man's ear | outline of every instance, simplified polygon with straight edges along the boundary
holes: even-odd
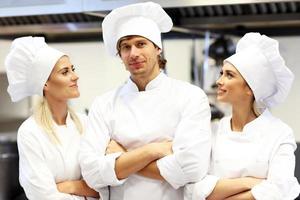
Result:
[[[159,47],[158,49],[158,54],[159,56],[162,52],[162,51]]]

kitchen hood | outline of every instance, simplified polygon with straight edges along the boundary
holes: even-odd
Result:
[[[242,35],[246,32],[253,31],[258,31],[270,35],[294,35],[300,33],[300,1],[283,0],[279,1],[273,0],[204,0],[152,0],[162,5],[168,14],[172,17],[174,24],[174,29],[166,37],[178,36],[185,37],[203,36],[203,33],[208,30],[216,34]],[[50,39],[55,40],[61,38],[84,38],[89,39],[100,38],[101,32],[101,23],[105,15],[112,9],[120,6],[143,1],[133,0],[2,0],[0,3],[0,38],[10,38],[23,35],[43,35]]]

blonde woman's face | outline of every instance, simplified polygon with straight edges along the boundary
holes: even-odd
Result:
[[[75,69],[68,56],[63,56],[58,60],[53,69],[46,84],[45,83],[44,91],[46,98],[49,97],[59,100],[67,100],[73,98],[79,97],[80,94],[78,88],[77,82],[79,78],[75,72]]]
[[[216,82],[218,86],[217,94],[217,98],[219,101],[228,103],[232,104],[232,105],[237,103],[238,104],[243,102],[248,101],[253,99],[253,95],[252,91],[242,76],[239,72],[233,65],[229,63],[225,63],[222,68],[220,74],[221,74],[220,78]]]

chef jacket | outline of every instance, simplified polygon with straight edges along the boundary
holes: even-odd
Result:
[[[135,83],[130,79],[122,86],[99,97],[95,100],[90,110],[87,128],[87,131],[82,142],[82,147],[80,151],[80,162],[83,176],[90,185],[100,191],[100,188],[107,185],[111,185],[110,200],[136,200],[145,199],[176,200],[183,199],[183,186],[187,183],[198,180],[206,175],[208,169],[211,146],[210,119],[210,110],[207,97],[201,89],[188,83],[177,80],[167,77],[164,73],[160,73],[158,76],[147,84],[145,91],[139,91]],[[116,158],[122,153],[117,153],[105,155],[105,151],[110,139],[115,140],[127,149],[131,150],[152,142],[159,142],[168,140],[173,141],[173,154],[160,159],[157,162],[160,173],[166,181],[162,181],[148,178],[134,174],[123,180],[118,180],[116,176],[114,168]]]
[[[296,198],[300,191],[299,183],[294,176],[295,162],[295,157],[294,153],[296,146],[293,131],[284,123],[274,116],[266,109],[259,117],[249,123],[244,127],[242,132],[235,132],[231,130],[231,117],[226,117],[221,120],[219,126],[217,133],[213,134],[212,157],[209,173],[204,179],[194,184],[187,185],[185,189],[185,199],[201,200],[206,198],[213,190],[219,178],[255,177],[265,179],[260,183],[252,188],[251,192],[255,199],[260,200],[291,200]]]
[[[74,123],[69,114],[68,115],[66,121],[66,125],[61,126],[55,124],[54,127],[57,135],[60,141],[60,144],[54,144],[49,137],[39,125],[38,125],[33,116],[27,119],[21,126],[18,131],[17,141],[19,153],[19,181],[25,192],[28,199],[33,200],[84,200],[84,197],[77,196],[64,193],[60,193],[57,189],[56,183],[57,183],[69,180],[78,180],[82,179],[78,158],[78,153],[80,146],[81,135],[79,133]],[[83,125],[85,126],[86,120],[86,116],[78,114]],[[90,200],[95,199],[89,197]]]

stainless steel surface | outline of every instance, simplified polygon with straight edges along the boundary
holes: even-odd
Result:
[[[18,196],[23,192],[18,180],[19,173],[18,168],[19,168],[18,159],[19,161],[18,154],[17,144],[16,141],[11,137],[12,136],[7,134],[2,136],[7,136],[0,139],[0,194],[0,200],[12,200]]]
[[[7,131],[16,131],[18,126],[21,124],[19,123],[25,120],[31,113],[30,109],[31,107],[31,102],[30,98],[26,98],[16,103],[12,102],[9,95],[7,91],[8,83],[7,77],[5,73],[0,73],[0,132]]]
[[[60,23],[58,24],[52,23],[40,25],[36,24],[32,25],[24,25],[20,26],[20,25],[5,26],[1,28],[0,33],[4,35],[28,34],[40,34],[44,32],[47,34],[52,34],[77,33],[81,33],[83,32],[88,34],[89,33],[100,33],[102,30],[99,23],[95,22],[92,22],[88,23]]]
[[[12,131],[10,132],[0,132],[0,143],[3,142],[7,141],[10,142],[16,142],[17,140],[17,131]]]
[[[164,7],[164,8],[181,7],[205,6],[226,5],[243,4],[264,3],[285,2],[290,2],[290,0],[151,0],[154,2],[158,3]],[[143,2],[148,0],[83,0],[83,6],[85,11],[92,11],[111,10],[117,7],[118,7],[134,3]]]
[[[42,0],[44,1],[38,0],[1,0],[0,3],[0,16],[18,16],[39,15],[52,14],[65,13],[69,13],[82,12],[82,0]]]
[[[225,1],[219,0],[153,0],[161,4],[172,18],[174,22],[174,29],[170,35],[188,36],[190,35],[204,37],[205,30],[210,30],[211,34],[228,34],[241,35],[249,31],[259,31],[266,34],[273,35],[294,35],[300,33],[300,1],[280,0],[229,0]],[[11,38],[22,35],[44,35],[47,37],[55,39],[62,36],[72,40],[72,36],[79,34],[85,35],[89,38],[99,38],[99,33],[101,33],[101,22],[110,9],[131,3],[142,2],[137,0],[57,0],[53,1],[49,0],[37,4],[37,0],[27,0],[28,4],[22,3],[26,0],[20,1],[14,0],[4,0],[0,5],[0,38]]]

